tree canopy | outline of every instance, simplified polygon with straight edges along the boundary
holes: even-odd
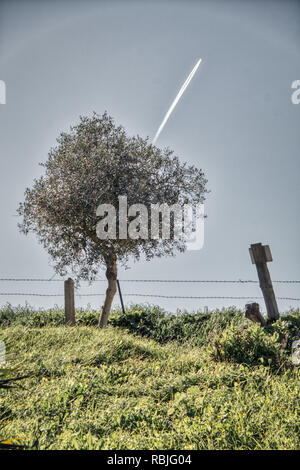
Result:
[[[152,204],[196,204],[204,201],[206,190],[206,181],[203,171],[180,161],[169,148],[160,149],[138,135],[133,137],[128,136],[122,126],[117,126],[112,118],[105,112],[101,117],[95,113],[90,117],[80,117],[79,124],[60,134],[55,147],[50,149],[47,161],[41,164],[44,168],[44,174],[34,181],[32,188],[26,188],[24,202],[20,204],[18,212],[22,219],[19,228],[23,233],[34,232],[51,257],[55,271],[62,276],[71,271],[77,280],[93,280],[100,269],[106,268],[106,272],[111,288],[117,277],[117,262],[126,264],[130,256],[138,260],[142,253],[148,261],[155,256],[173,255],[178,251],[184,251],[186,247],[184,240],[143,238],[131,239],[99,239],[96,232],[96,227],[99,220],[96,211],[99,204],[111,204],[118,209],[119,196],[127,196],[128,206],[135,204],[143,204],[148,207]]]

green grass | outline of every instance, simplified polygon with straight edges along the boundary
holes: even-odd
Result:
[[[49,449],[300,449],[299,411],[300,407],[299,384],[300,372],[290,361],[290,343],[300,335],[300,311],[292,311],[276,324],[264,329],[243,319],[241,313],[234,309],[217,311],[205,316],[196,314],[193,318],[186,313],[171,317],[156,307],[132,306],[126,318],[118,311],[114,312],[110,326],[104,331],[93,326],[98,313],[78,311],[78,324],[75,328],[61,326],[62,311],[35,312],[5,306],[0,313],[0,337],[8,346],[8,366],[16,367],[19,374],[34,374],[19,383],[23,386],[0,391],[0,440],[10,439],[32,448]]]

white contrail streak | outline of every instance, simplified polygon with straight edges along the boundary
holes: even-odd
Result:
[[[195,74],[200,64],[202,59],[199,59],[191,72],[180,89],[177,95],[166,114],[161,124],[158,129],[152,142],[154,145],[159,136],[167,121],[179,100]]]

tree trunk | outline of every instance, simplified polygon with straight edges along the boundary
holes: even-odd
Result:
[[[116,292],[117,288],[117,271],[116,256],[107,260],[106,264],[107,268],[106,271],[106,275],[108,282],[108,287],[106,291],[106,295],[104,304],[101,315],[100,315],[98,327],[102,328],[107,326],[109,316],[111,309],[112,302]]]

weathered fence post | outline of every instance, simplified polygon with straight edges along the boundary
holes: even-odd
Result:
[[[263,294],[266,306],[268,318],[272,322],[279,318],[279,313],[277,304],[269,271],[267,266],[267,262],[273,261],[270,248],[268,245],[263,246],[260,242],[255,244],[252,244],[249,250],[252,262],[252,263],[256,265],[260,286]]]
[[[64,286],[65,308],[65,324],[70,326],[74,326],[75,324],[75,313],[74,292],[74,281],[70,278],[64,282]]]
[[[125,314],[125,309],[122,296],[120,285],[119,280],[117,280],[117,285],[120,298],[122,309],[123,314]]]

